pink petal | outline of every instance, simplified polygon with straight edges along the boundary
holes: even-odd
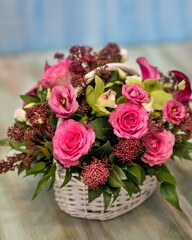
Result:
[[[137,63],[140,65],[141,73],[142,71],[143,80],[148,79],[160,79],[160,78],[159,71],[158,73],[157,67],[155,67],[149,64],[147,60],[145,59],[147,58],[141,57],[137,59]]]
[[[182,81],[183,80],[185,80],[186,84],[186,86],[184,90],[178,92],[174,97],[174,99],[175,99],[180,102],[183,103],[185,103],[191,101],[190,99],[191,93],[191,86],[190,79],[183,73],[179,71],[174,70],[170,72],[175,75],[175,78],[178,83]]]
[[[47,60],[46,60],[44,68],[44,72],[45,71],[52,66],[48,64]]]

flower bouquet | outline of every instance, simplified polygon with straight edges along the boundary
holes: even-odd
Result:
[[[190,79],[180,71],[171,71],[166,75],[158,71],[156,67],[151,66],[143,56],[137,59],[142,75],[125,63],[125,55],[116,43],[110,43],[99,52],[95,52],[89,47],[72,46],[66,59],[63,54],[55,54],[55,58],[59,61],[51,67],[46,61],[45,72],[38,83],[28,93],[20,96],[23,101],[23,107],[14,111],[15,124],[8,128],[7,134],[9,139],[1,140],[0,145],[7,144],[13,149],[18,151],[12,156],[8,156],[6,160],[0,161],[0,174],[17,169],[19,174],[24,171],[27,176],[40,174],[41,178],[37,185],[33,199],[39,194],[48,182],[50,182],[49,190],[54,186],[56,199],[61,209],[74,216],[97,219],[107,219],[112,218],[130,210],[137,206],[150,196],[157,186],[157,181],[160,182],[160,191],[163,197],[176,208],[180,210],[179,201],[176,191],[177,182],[171,174],[165,164],[169,158],[179,157],[191,160],[190,153],[192,145],[189,140],[192,136],[192,110],[189,105],[191,93]]]

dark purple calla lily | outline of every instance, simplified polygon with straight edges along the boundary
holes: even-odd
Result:
[[[139,57],[137,60],[138,65],[139,64],[141,71],[142,72],[143,80],[148,79],[160,79],[160,77],[159,73],[157,69],[157,67],[155,67],[149,64],[147,60],[145,60],[147,59],[143,57]]]
[[[183,73],[179,71],[173,70],[170,72],[173,73],[176,81],[178,82],[176,83],[180,83],[182,80],[186,80],[185,81],[186,86],[184,90],[179,91],[174,97],[174,99],[175,99],[180,102],[183,103],[187,103],[191,101],[190,99],[191,95],[191,86],[190,79]]]
[[[35,86],[28,91],[25,95],[33,95],[37,96],[38,90],[38,89],[41,84],[39,81]],[[23,106],[27,105],[25,104],[27,103],[23,102]]]

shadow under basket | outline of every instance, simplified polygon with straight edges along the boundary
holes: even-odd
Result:
[[[117,199],[113,204],[109,206],[104,213],[104,203],[102,195],[89,204],[88,201],[88,189],[83,182],[79,181],[76,176],[72,177],[70,182],[63,188],[59,188],[63,182],[65,174],[65,170],[59,164],[57,167],[56,180],[54,185],[55,195],[55,199],[57,203],[61,210],[72,216],[86,219],[101,220],[105,220],[112,219],[125,213],[130,211],[142,203],[151,196],[155,190],[157,186],[157,181],[155,177],[151,177],[147,176],[146,179],[140,187],[141,191],[140,193],[133,194],[131,198],[130,197],[126,190],[122,188],[119,195]]]

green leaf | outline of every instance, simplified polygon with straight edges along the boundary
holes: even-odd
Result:
[[[86,100],[90,107],[93,109],[95,104],[95,93],[93,87],[90,85],[88,85],[86,91]]]
[[[53,143],[51,142],[43,142],[41,143],[45,144],[50,151],[53,152]]]
[[[71,179],[72,177],[72,173],[68,171],[70,170],[68,169],[66,169],[66,172],[64,181],[60,187],[61,188],[68,184],[68,183]]]
[[[20,95],[20,97],[24,102],[28,104],[31,103],[40,103],[41,101],[39,97],[34,95]]]
[[[96,101],[100,95],[102,95],[104,92],[105,87],[104,84],[103,80],[97,75],[95,77],[95,103]]]
[[[111,187],[122,187],[123,185],[123,184],[117,181],[113,178],[110,176],[108,178],[108,182]]]
[[[174,185],[178,184],[177,183],[175,179],[170,173],[166,172],[159,172],[156,176],[157,180],[160,182],[166,182],[170,183]]]
[[[117,81],[113,82],[109,82],[108,84],[106,84],[105,88],[111,88],[115,85],[123,85],[125,84],[121,81]]]
[[[26,174],[29,174],[37,172],[44,169],[46,166],[47,165],[43,162],[41,162],[37,163],[32,169],[26,171]]]
[[[95,156],[99,157],[104,156],[108,156],[112,153],[112,149],[109,141],[108,140],[105,144],[98,148],[95,152]]]
[[[122,187],[123,185],[123,184],[120,177],[114,168],[110,171],[110,176],[108,178],[108,182],[111,187]]]
[[[124,180],[127,179],[126,175],[125,174],[121,168],[114,164],[113,168],[116,172],[118,175],[120,179],[120,180]]]
[[[23,163],[21,163],[20,168],[19,167],[17,174],[18,172],[18,176],[19,175],[26,169]]]
[[[143,83],[145,87],[145,90],[150,93],[153,91],[160,90],[162,90],[162,86],[159,80],[155,79],[146,79]]]
[[[51,182],[48,190],[50,190],[53,186],[55,182],[55,176],[56,168],[56,164],[54,164],[46,175],[45,177],[51,177]]]
[[[97,118],[89,124],[93,125],[92,126],[94,131],[97,138],[103,140],[107,140],[112,137],[113,137],[113,129],[111,125],[108,121],[108,118],[100,117],[102,118]]]
[[[140,190],[139,186],[134,183],[129,177],[127,180],[123,180],[123,186],[125,190],[129,193],[130,197],[132,196],[132,193],[138,193]]]
[[[20,143],[17,142],[12,139],[9,141],[9,143],[10,147],[20,152],[25,153],[32,153],[32,150],[28,150],[26,147],[26,142]]]
[[[110,76],[109,82],[114,82],[119,80],[119,75],[117,71],[112,71],[111,78]]]
[[[105,116],[109,116],[110,114],[110,113],[107,109],[103,107],[98,105],[99,104],[95,104],[93,108],[92,114],[96,113],[97,118],[98,117]]]
[[[46,157],[46,158],[50,160],[51,156],[47,148],[39,145],[37,145],[37,146],[43,153]]]
[[[140,168],[141,178],[141,183],[143,183],[146,179],[146,174],[144,169],[139,165],[136,165]]]
[[[113,195],[114,197],[112,203],[114,203],[118,197],[121,189],[120,187],[118,188],[114,188],[113,191]]]
[[[142,82],[137,79],[133,77],[130,77],[127,84],[130,85],[136,83],[134,84],[139,84],[144,90],[145,88],[145,87],[143,83],[144,82]]]
[[[162,110],[164,106],[167,101],[172,100],[172,98],[173,98],[171,94],[168,93],[161,90],[158,90],[151,92],[150,96],[154,98],[153,108],[156,110]]]
[[[55,130],[57,125],[57,120],[58,120],[55,114],[52,114],[50,118],[50,122],[51,128],[52,126]]]
[[[104,210],[105,212],[108,207],[110,203],[112,196],[113,195],[108,193],[104,191],[103,191],[104,205]]]
[[[89,203],[96,199],[97,198],[102,194],[103,190],[100,186],[97,190],[88,189],[88,201]]]
[[[117,106],[119,104],[127,103],[127,101],[124,96],[120,96],[117,100],[116,102]]]
[[[43,189],[47,182],[49,178],[50,177],[43,177],[38,183],[34,194],[32,200],[36,198]]]
[[[0,140],[0,146],[9,146],[9,138],[4,139]]]
[[[125,72],[119,68],[117,68],[119,76],[119,78],[123,81],[125,81],[127,76]]]
[[[181,211],[181,209],[179,203],[178,195],[177,194],[175,185],[165,182],[161,183],[160,187],[160,191],[163,197],[172,205],[176,208]]]
[[[138,165],[134,164],[133,166],[133,164],[127,168],[127,171],[130,175],[136,177],[132,180],[136,180],[134,179],[136,178],[138,184],[141,184],[141,171]]]

